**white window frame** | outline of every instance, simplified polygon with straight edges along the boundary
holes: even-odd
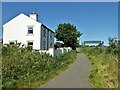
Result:
[[[33,40],[28,40],[27,42],[27,46],[32,46],[32,50],[33,49],[34,42]],[[32,42],[33,44],[33,45],[28,45],[29,42]]]
[[[12,40],[8,42],[10,43],[8,44],[12,43],[14,43],[10,45],[12,45],[16,43],[14,42],[16,41]]]
[[[27,35],[33,35],[34,33],[34,27],[33,29],[34,25],[30,25],[28,26],[27,27]],[[32,33],[28,33],[30,32],[31,29],[32,31]]]

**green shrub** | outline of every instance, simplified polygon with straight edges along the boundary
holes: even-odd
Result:
[[[13,45],[12,46],[4,47],[2,49],[3,58],[2,59],[2,78],[3,88],[17,88],[22,87],[20,88],[26,87],[28,87],[27,88],[40,86],[41,84],[46,82],[48,80],[53,76],[54,76],[59,73],[59,71],[66,67],[75,60],[76,56],[76,52],[75,51],[71,51],[65,54],[58,56],[53,57],[48,54],[44,53],[40,53],[36,51],[31,51],[31,49],[27,48],[19,48],[19,46]]]

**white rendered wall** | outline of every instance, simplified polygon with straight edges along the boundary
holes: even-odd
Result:
[[[39,51],[40,47],[40,35],[41,23],[37,22],[38,21],[33,20],[27,16],[23,14],[20,14],[20,15],[10,21],[3,26],[3,44],[9,44],[9,42],[13,40],[13,41],[17,40],[17,41],[22,43],[23,44],[27,45],[27,41],[33,41],[33,49],[38,49]],[[30,25],[31,25],[35,26],[32,28],[34,29],[33,31],[33,35],[29,35],[27,34],[28,32],[28,27],[26,27]]]
[[[49,50],[41,50],[38,52],[42,53],[40,52],[44,53],[48,53],[53,56],[55,55],[55,51],[54,48],[49,48]]]

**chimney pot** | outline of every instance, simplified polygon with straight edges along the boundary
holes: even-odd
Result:
[[[35,12],[31,12],[33,13],[30,13],[29,17],[30,15],[30,19],[31,18],[37,21],[38,21],[38,14]]]

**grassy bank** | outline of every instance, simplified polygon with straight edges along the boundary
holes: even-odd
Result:
[[[107,53],[103,50],[99,48],[93,47],[82,47],[81,50],[82,52],[86,54],[86,55],[89,59],[91,61],[92,67],[93,68],[90,76],[89,76],[91,84],[92,87],[95,88],[117,88],[118,86],[118,55],[116,55],[111,53]]]
[[[3,47],[2,50],[2,56],[3,54],[2,61],[2,76],[3,88],[34,88],[38,87],[46,82],[52,78],[57,75],[62,71],[66,69],[69,65],[75,61],[76,57],[76,53],[75,51],[71,51],[63,55],[58,56],[54,57],[53,57],[48,54],[43,54],[45,53],[40,54],[39,52],[30,52],[32,51],[28,48],[17,48],[19,47],[15,45],[13,46]]]

